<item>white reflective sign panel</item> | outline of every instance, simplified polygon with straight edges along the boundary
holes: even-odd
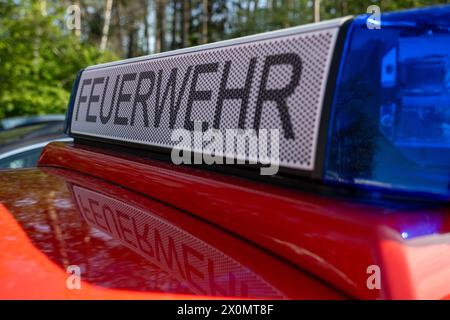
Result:
[[[174,130],[179,129],[193,131],[195,122],[201,123],[203,130],[214,129],[226,136],[226,129],[279,130],[279,159],[280,167],[310,171],[314,170],[319,127],[327,79],[339,29],[344,20],[336,20],[328,22],[300,27],[192,48],[92,67],[83,71],[77,90],[72,114],[71,133],[78,135],[170,149],[177,145],[172,136]],[[236,159],[248,159],[257,156],[255,148],[245,147],[232,156]],[[185,147],[198,152],[205,149],[194,144]],[[224,149],[222,155],[229,156],[228,151]]]

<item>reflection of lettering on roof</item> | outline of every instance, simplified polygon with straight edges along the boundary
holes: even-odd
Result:
[[[159,267],[168,272],[196,293],[202,295],[250,297],[256,295],[260,297],[285,298],[282,294],[254,273],[230,257],[196,237],[150,213],[143,211],[117,200],[90,190],[75,186],[73,190],[80,213],[89,224],[119,240],[126,246],[143,256]]]

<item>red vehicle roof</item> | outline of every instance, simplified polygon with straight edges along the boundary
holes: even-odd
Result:
[[[38,169],[3,172],[0,176],[1,216],[0,247],[2,254],[0,258],[0,298],[208,298],[215,296],[245,298],[329,298],[333,299],[348,298],[437,299],[450,298],[450,259],[449,242],[450,217],[446,206],[417,203],[359,203],[349,199],[319,195],[298,188],[278,186],[214,172],[178,166],[162,161],[143,158],[76,144],[51,143],[43,152]],[[82,290],[67,290],[68,265],[81,266]],[[380,266],[382,284],[380,290],[368,288],[368,266]]]

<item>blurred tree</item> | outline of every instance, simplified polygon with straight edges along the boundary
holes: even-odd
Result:
[[[165,37],[165,33],[166,25],[165,27],[166,17],[166,0],[156,0],[157,4],[156,5],[156,21],[157,19],[156,28],[156,35],[155,44],[156,42],[155,51],[158,52],[165,51],[165,42],[166,44]]]
[[[34,114],[59,113],[65,112],[72,84],[78,71],[86,66],[114,59],[116,57],[108,52],[102,53],[95,47],[81,43],[74,34],[65,28],[64,19],[64,9],[47,0],[45,14],[42,10],[42,2],[26,1],[0,0],[0,118],[11,116]]]
[[[179,46],[178,36],[179,22],[179,12],[180,14],[179,0],[172,0],[172,17],[171,38],[171,49],[177,49]]]
[[[182,47],[186,47],[190,46],[189,37],[189,30],[191,13],[190,8],[189,1],[181,0],[182,2],[182,22],[181,41],[181,45]]]
[[[109,33],[111,17],[112,8],[113,0],[107,0],[106,3],[105,11],[104,24],[102,33],[102,37],[100,46],[100,50],[103,51],[106,49]]]
[[[201,39],[201,43],[204,44],[208,43],[208,27],[210,19],[209,10],[209,1],[207,0],[202,0],[202,27],[201,34],[202,32]]]

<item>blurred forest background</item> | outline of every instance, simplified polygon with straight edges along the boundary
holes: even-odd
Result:
[[[73,80],[79,70],[89,65],[186,47],[267,31],[340,17],[345,15],[366,13],[367,7],[373,4],[378,5],[382,12],[446,3],[450,1],[440,0],[252,0],[239,1],[235,0],[81,0],[76,1],[28,0],[0,0],[0,119],[11,116],[56,113],[65,112]],[[74,22],[74,5],[79,9],[79,30]],[[68,18],[73,23],[68,25]]]

